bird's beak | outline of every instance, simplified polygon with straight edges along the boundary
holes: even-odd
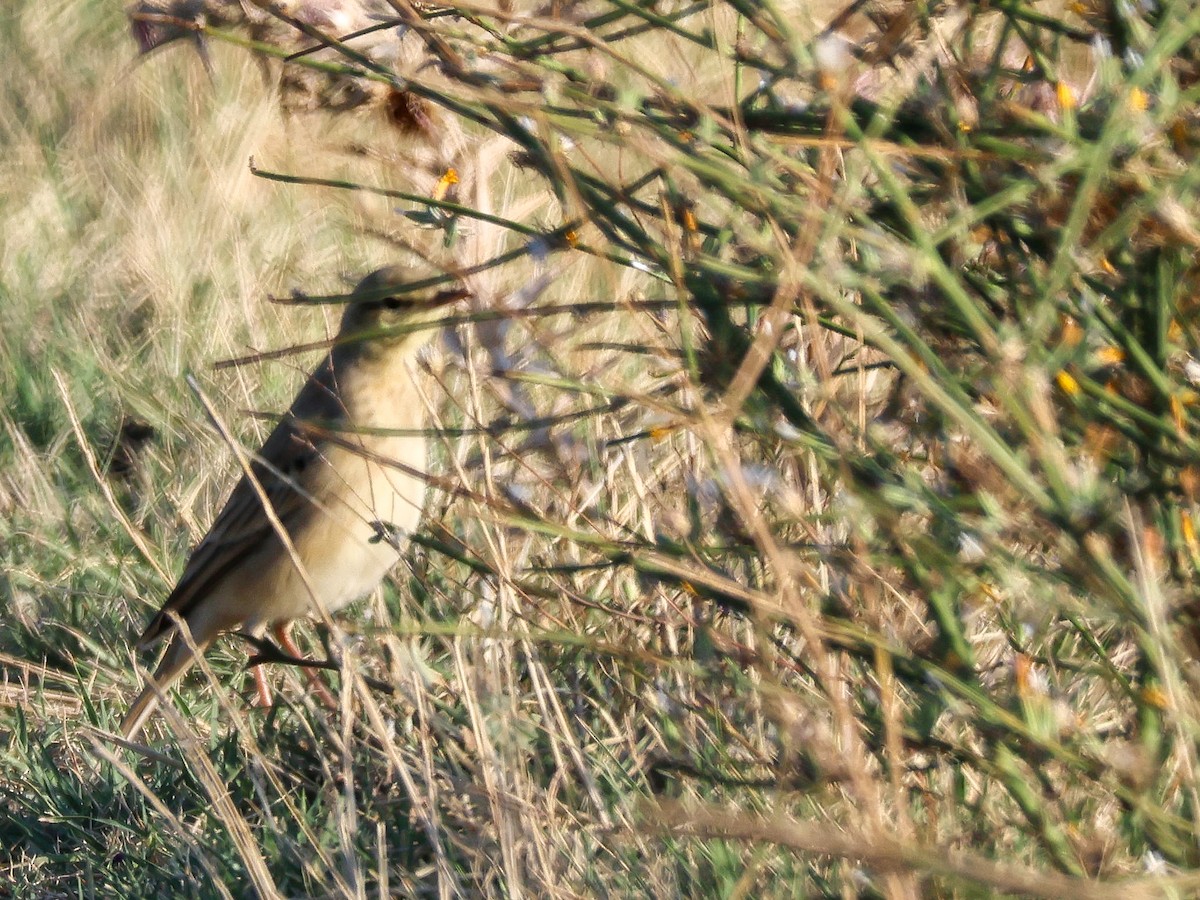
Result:
[[[465,288],[461,287],[449,288],[438,292],[434,295],[430,304],[433,307],[442,307],[472,296],[472,292]]]

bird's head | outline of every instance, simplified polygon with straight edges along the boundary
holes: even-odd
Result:
[[[354,289],[344,312],[337,340],[340,346],[358,346],[361,350],[407,348],[414,350],[430,339],[434,329],[423,327],[443,316],[447,306],[470,295],[470,291],[459,281],[444,281],[440,284],[422,287],[420,283],[434,280],[442,274],[432,269],[397,265],[382,268],[365,277]]]

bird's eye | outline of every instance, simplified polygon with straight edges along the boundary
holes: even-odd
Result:
[[[390,296],[382,300],[382,307],[390,311],[395,311],[407,307],[410,302],[398,297]]]

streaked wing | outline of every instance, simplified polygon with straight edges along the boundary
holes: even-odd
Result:
[[[186,620],[197,605],[202,603],[221,580],[269,541],[278,541],[274,527],[265,513],[255,485],[243,474],[201,543],[194,548],[179,581],[139,639],[139,646],[150,645],[171,631],[173,624],[168,611]],[[333,390],[330,364],[328,359],[303,388],[289,412],[265,442],[251,468],[280,522],[294,539],[298,523],[314,501],[295,485],[304,485],[303,472],[320,462],[320,450],[304,432],[303,421],[336,422],[345,416]]]

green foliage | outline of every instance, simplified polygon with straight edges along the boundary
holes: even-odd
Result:
[[[1200,17],[1189,4],[869,3],[805,14],[779,3],[557,3],[534,16],[394,4],[424,63],[381,62],[346,45],[298,56],[263,29],[214,18],[200,29],[218,59],[214,104],[246,105],[227,70],[250,51],[300,73],[350,153],[304,154],[254,169],[275,204],[270,216],[212,206],[179,230],[223,223],[204,259],[245,258],[240,242],[293,261],[314,245],[370,259],[367,239],[420,248],[468,272],[480,303],[454,325],[456,356],[433,367],[445,391],[429,509],[396,591],[369,605],[334,643],[348,672],[367,671],[389,694],[348,685],[341,718],[316,707],[293,676],[270,713],[249,712],[230,689],[241,648],[213,655],[214,684],[185,684],[165,730],[176,739],[140,760],[103,742],[130,688],[123,639],[133,620],[120,597],[158,594],[177,566],[180,500],[224,482],[210,464],[183,487],[171,475],[205,458],[180,437],[211,442],[184,392],[161,398],[137,380],[165,378],[197,360],[195,330],[215,334],[232,356],[265,342],[232,337],[237,273],[174,260],[188,285],[172,301],[112,302],[117,287],[138,284],[136,265],[113,264],[100,277],[42,265],[30,244],[4,254],[0,383],[9,397],[0,508],[15,511],[0,540],[12,624],[0,627],[0,661],[30,692],[4,717],[3,837],[23,885],[137,897],[166,881],[186,893],[750,896],[1188,895],[1196,866],[1195,531],[1198,492],[1196,279]],[[9,143],[39,149],[25,163],[39,187],[5,188],[5,222],[44,190],[61,210],[40,220],[73,246],[132,260],[142,246],[96,231],[116,193],[80,188],[58,150],[73,122],[62,87]],[[144,113],[147,142],[132,140],[105,118],[109,166],[127,154],[184,181],[226,157],[186,150],[222,123],[177,114],[204,89],[184,78]],[[86,461],[131,397],[156,430],[141,478],[107,496]],[[403,130],[428,119],[454,174],[399,163],[396,133],[330,104],[348,78]],[[306,237],[292,203],[388,205],[358,232],[334,217]],[[63,343],[82,295],[100,298],[114,325],[93,330],[86,355]],[[17,49],[23,32],[12,18],[0,38]],[[137,534],[172,552],[147,558]]]

